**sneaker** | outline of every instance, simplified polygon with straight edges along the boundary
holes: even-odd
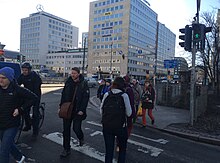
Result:
[[[23,129],[23,131],[27,131],[31,130],[31,126],[25,126]]]
[[[83,146],[84,144],[84,139],[80,139],[82,140],[79,140],[79,146]]]
[[[23,155],[20,161],[16,161],[16,163],[24,163],[25,160],[25,156]]]
[[[66,156],[70,155],[71,151],[70,153],[70,150],[67,150],[65,149],[61,152],[60,157],[68,157]]]
[[[153,120],[152,120],[151,123],[153,126],[155,121]]]
[[[146,126],[147,125],[142,125],[141,128],[145,128]]]

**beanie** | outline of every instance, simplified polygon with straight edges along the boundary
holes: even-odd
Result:
[[[0,74],[6,77],[9,81],[13,81],[15,74],[14,75],[14,70],[12,68],[8,67],[5,67],[0,69]]]

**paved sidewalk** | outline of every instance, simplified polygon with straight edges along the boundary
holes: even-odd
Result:
[[[153,110],[153,114],[155,118],[155,124],[151,126],[150,119],[147,114],[147,127],[149,127],[153,128],[179,136],[197,141],[203,142],[216,145],[220,145],[220,134],[219,136],[213,135],[209,135],[208,133],[204,133],[194,132],[196,131],[181,128],[181,125],[178,127],[174,127],[179,125],[178,124],[187,124],[190,122],[190,114],[189,110],[186,110],[172,107],[160,106],[156,105],[156,109]],[[94,96],[90,98],[90,102],[99,109],[100,104],[100,100],[95,96]],[[141,119],[140,116],[137,120],[137,123],[141,123]]]

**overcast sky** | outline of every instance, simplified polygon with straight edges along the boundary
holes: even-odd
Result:
[[[94,0],[0,0],[0,11],[1,15],[0,34],[0,42],[6,45],[5,49],[17,51],[20,46],[20,19],[27,17],[31,14],[37,12],[36,5],[40,4],[44,7],[44,11],[65,19],[71,21],[73,25],[79,28],[80,34],[88,31],[89,17],[89,2],[92,2]],[[176,47],[177,54],[181,48],[177,46],[178,45],[179,29],[183,27],[190,22],[196,13],[196,0],[148,0],[150,6],[158,15],[158,20],[176,34],[177,43]],[[201,8],[200,12],[207,11],[213,11],[213,8],[220,8],[220,4],[219,0],[201,0]],[[80,35],[79,40],[80,41],[81,36]]]

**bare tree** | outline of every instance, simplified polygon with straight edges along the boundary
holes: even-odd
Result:
[[[199,57],[201,62],[200,66],[204,69],[205,74],[211,81],[213,90],[218,90],[217,94],[218,93],[219,93],[219,52],[219,26],[217,22],[216,21],[216,16],[215,12],[204,12],[201,14],[202,22],[202,23],[206,25],[206,27],[212,27],[212,31],[211,32],[206,34],[206,39],[207,45],[205,50],[203,51],[205,52],[201,52],[197,58]]]

